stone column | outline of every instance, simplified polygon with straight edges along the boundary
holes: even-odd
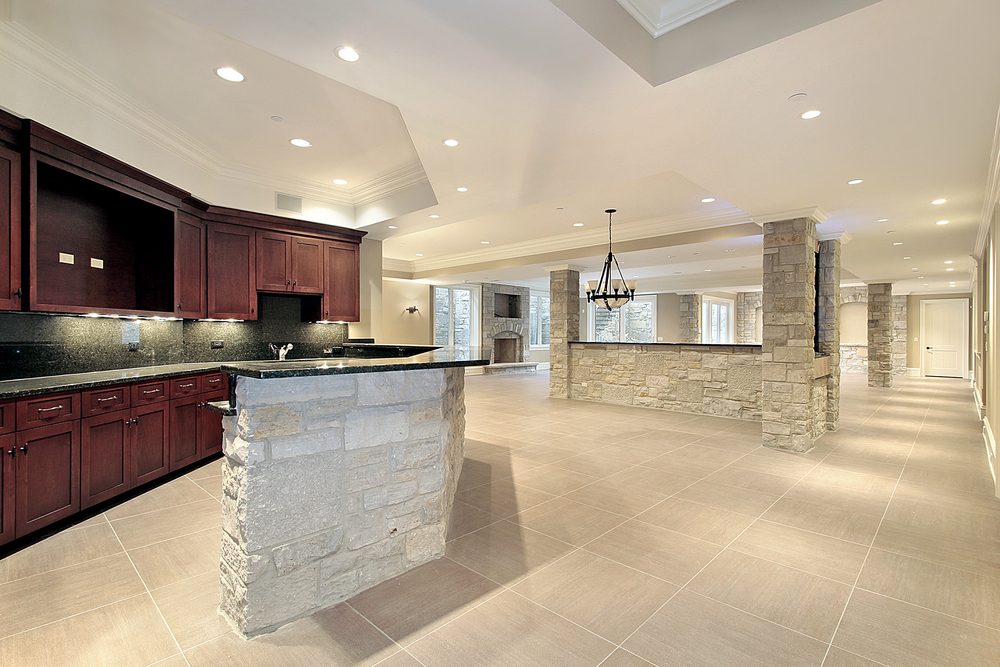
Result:
[[[907,372],[907,295],[894,295],[892,299],[893,305],[893,339],[892,346],[893,368],[893,375],[900,376],[905,376]]]
[[[816,297],[815,286],[817,241],[816,222],[810,217],[764,223],[763,262],[762,418],[762,444],[769,447],[803,452],[811,449],[815,440],[825,429],[825,418],[820,422],[816,415],[820,406],[818,396],[814,396],[814,344]]]
[[[680,294],[679,331],[680,343],[702,343],[702,294]]]
[[[868,387],[892,387],[892,359],[893,325],[892,282],[868,283]]]
[[[825,417],[825,430],[830,431],[839,430],[840,372],[840,314],[841,246],[847,239],[846,234],[837,238],[821,240],[819,262],[820,269],[818,303],[818,343],[819,351],[830,355],[831,367],[830,375],[826,378]],[[815,380],[817,385],[821,385],[824,378]]]
[[[756,339],[756,309],[761,306],[762,298],[762,292],[738,292],[736,306],[736,344],[753,344]]]
[[[550,275],[550,396],[568,399],[571,364],[568,341],[580,341],[580,267],[560,266],[546,268]]]

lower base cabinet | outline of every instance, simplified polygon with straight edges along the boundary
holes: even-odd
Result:
[[[15,436],[16,453],[15,458],[15,535],[20,537],[80,511],[80,421],[71,421],[17,432]]]
[[[170,415],[169,403],[163,402],[138,407],[133,410],[134,416],[131,480],[132,487],[154,480],[170,471],[169,451]]]
[[[81,420],[81,509],[85,509],[131,489],[132,419],[132,411],[124,410],[87,418]]]
[[[14,433],[12,433],[5,435],[0,435],[0,483],[0,545],[14,539],[15,533],[14,498],[14,457],[16,453]]]
[[[201,396],[200,413],[200,442],[202,458],[222,452],[223,436],[222,415],[207,409],[207,403],[227,400],[227,391],[219,391],[214,393],[206,393]]]
[[[186,466],[199,460],[199,420],[201,399],[200,394],[170,401],[169,469],[173,471]]]

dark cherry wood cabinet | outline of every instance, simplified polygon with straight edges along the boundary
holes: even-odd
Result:
[[[15,434],[15,535],[20,537],[80,511],[80,422],[76,420],[20,431]]]
[[[355,244],[332,241],[325,241],[323,245],[324,265],[323,320],[354,322],[360,321],[360,269],[359,246]]]
[[[174,293],[176,300],[174,314],[177,317],[198,319],[207,317],[206,266],[206,233],[205,224],[197,218],[185,212],[179,212],[176,220],[174,238],[175,252]]]
[[[216,319],[229,319],[252,320],[257,319],[255,231],[251,228],[214,222],[208,225],[207,255],[208,265],[208,317]]]
[[[130,480],[132,488],[153,480],[170,471],[169,449],[170,441],[170,402],[163,402],[138,406],[133,409],[133,431],[132,462]]]
[[[200,396],[196,395],[178,399],[172,399],[169,404],[170,417],[169,422],[169,470],[173,471],[186,466],[199,460],[200,415],[201,411],[199,405],[202,400]]]
[[[16,451],[15,438],[13,434],[0,435],[0,478],[0,545],[10,541],[15,538],[15,471],[14,473]]]
[[[15,429],[16,411],[16,404],[14,400],[8,400],[4,401],[0,401],[0,434],[12,433]]]
[[[324,266],[323,247],[324,241],[306,237],[292,236],[292,292],[322,294],[324,290]]]
[[[17,414],[16,421],[16,427],[19,432],[30,428],[80,419],[81,415],[80,396],[79,391],[61,394],[50,394],[18,399],[16,405]]]
[[[324,292],[323,277],[323,240],[313,238],[270,231],[256,231],[257,263],[256,285],[258,291],[271,292],[290,292],[320,294]]]
[[[86,418],[81,421],[80,432],[81,439],[80,504],[82,510],[131,489],[133,415],[129,409]]]
[[[199,404],[200,413],[199,436],[199,445],[202,458],[222,452],[223,436],[222,415],[206,408],[206,403],[227,400],[227,391],[219,391],[214,393],[205,393],[201,395],[201,400]]]
[[[21,310],[21,157],[19,153],[0,145],[0,310]]]

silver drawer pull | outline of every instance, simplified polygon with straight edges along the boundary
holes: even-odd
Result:
[[[153,389],[155,390],[143,390],[142,394],[153,394],[158,393],[162,390],[158,389]]]
[[[118,399],[117,395],[112,397],[104,398],[97,398],[98,403],[99,402],[103,402],[116,400]]]
[[[63,405],[59,405],[54,407],[43,409],[38,409],[39,414],[40,413],[58,410],[62,409],[64,407]]]
[[[183,388],[192,387],[195,385],[192,383],[188,383],[190,384],[182,384],[178,385],[179,388]]]

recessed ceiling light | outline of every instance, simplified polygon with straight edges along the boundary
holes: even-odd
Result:
[[[271,120],[275,122],[283,122],[284,119],[280,116],[274,115],[275,116],[271,116]]]
[[[290,140],[290,143],[298,147],[310,147],[312,144],[308,141],[304,139],[296,138]]]
[[[952,267],[948,267],[950,268],[946,268],[945,270],[950,272],[956,270]]]
[[[229,67],[221,67],[216,70],[216,74],[220,77],[231,82],[241,82],[245,80],[245,76],[241,73],[233,68]]]
[[[950,223],[950,221],[946,220],[942,220],[935,223],[938,225],[946,225]]]
[[[424,255],[421,253],[416,253],[415,256],[419,257],[423,257]]]
[[[705,269],[704,272],[710,272],[713,270],[709,269]]]
[[[908,260],[913,258],[910,256],[905,256],[901,259]]]
[[[347,185],[348,181],[344,179],[333,179],[333,183],[337,185]]]
[[[852,179],[847,182],[847,184],[852,185],[854,185],[862,183],[864,181],[861,179]]]
[[[674,275],[678,275],[682,273],[680,271],[676,271],[675,273],[674,271]]]
[[[450,147],[454,147],[460,144],[459,143],[458,141],[454,139],[447,139],[443,141],[443,144]]]
[[[821,115],[821,111],[817,110],[809,110],[800,115],[800,119],[812,119],[817,117]]]
[[[698,255],[701,253],[697,252],[693,252],[692,255]]]
[[[667,256],[668,259],[675,257],[673,256]]]
[[[948,261],[944,261],[944,264],[951,264],[955,263],[951,260],[946,260]]]
[[[354,49],[348,46],[342,46],[335,50],[336,54],[343,60],[347,62],[356,62],[361,57]]]
[[[440,217],[438,214],[432,214],[428,216],[431,218],[436,219]]]
[[[924,279],[924,276],[918,276],[918,279]]]
[[[394,225],[390,225],[389,224],[388,229],[397,229],[398,227]]]
[[[735,249],[727,249],[726,252],[735,252]]]
[[[487,241],[482,241],[479,243],[484,244],[488,244],[491,242]]]
[[[881,219],[877,219],[877,222],[881,223],[886,222],[890,219],[886,218],[883,218]]]
[[[898,246],[904,244],[901,242],[895,242],[891,245],[896,246]]]
[[[947,202],[947,199],[941,198],[940,199],[936,199],[930,202],[933,204],[938,205],[943,204]]]
[[[717,200],[716,199],[709,197],[711,198],[705,198],[700,201],[703,203],[711,203]]]
[[[919,268],[915,267],[911,267],[911,271],[915,271],[913,272],[919,271]]]
[[[888,234],[892,234],[897,232],[894,230],[889,230],[885,232]]]
[[[573,226],[578,227],[580,227],[584,226],[584,223],[583,223],[577,222],[579,223],[573,223]]]
[[[925,283],[921,285],[925,286],[927,286],[930,284]],[[921,278],[923,277],[919,277],[917,278]]]
[[[467,192],[469,188],[465,187],[459,187],[457,188],[456,188],[458,192]]]

